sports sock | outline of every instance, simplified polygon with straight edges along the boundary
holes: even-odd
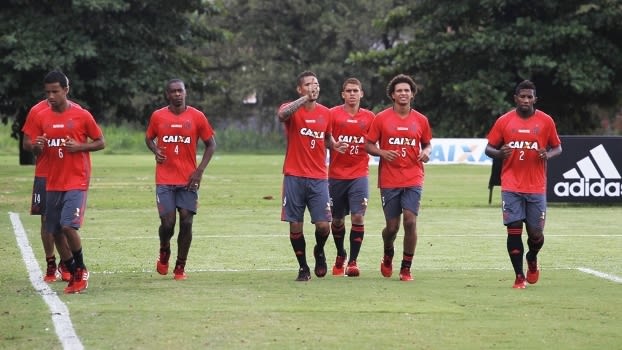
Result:
[[[56,266],[56,259],[54,255],[53,255],[49,257],[46,257],[46,262],[48,266]]]
[[[406,268],[410,269],[412,264],[412,261],[414,257],[414,254],[410,254],[404,253],[403,255],[403,259],[401,263],[401,268]]]
[[[394,254],[394,248],[392,247],[390,248],[385,248],[384,251],[384,255],[389,256],[389,257],[393,258]]]
[[[513,267],[516,275],[524,275],[523,268],[523,261],[524,247],[521,235],[522,231],[522,228],[516,228],[508,227],[507,230],[508,235],[507,238],[507,250]]]
[[[331,223],[331,230],[335,244],[337,252],[337,255],[341,256],[345,256],[346,252],[344,246],[345,226],[343,225],[339,226],[335,226],[335,225]]]
[[[526,255],[526,260],[528,261],[532,261],[536,259],[538,254],[544,243],[544,236],[540,236],[540,240],[535,240],[530,237],[527,240],[527,244],[529,248],[529,250]]]
[[[81,268],[85,268],[85,266],[83,260],[83,255],[82,248],[80,248],[80,249],[76,251],[72,251],[73,257],[75,261],[76,265],[76,267]]]
[[[183,260],[179,258],[176,259],[175,267],[178,268],[176,267],[181,267],[182,269],[185,268],[186,262],[186,260]]]
[[[290,242],[297,259],[300,267],[308,267],[306,259],[306,244],[303,232],[295,233],[290,231]]]
[[[323,233],[320,231],[316,229],[315,234],[316,241],[318,248],[319,249],[323,249],[330,233],[330,232]]]
[[[356,260],[360,251],[361,247],[364,237],[364,225],[353,224],[350,233],[350,255],[349,262]]]
[[[71,258],[65,261],[65,266],[69,272],[73,275],[76,271],[77,265],[76,267],[76,262],[73,256]]]
[[[161,256],[162,258],[160,262],[164,264],[167,264],[171,253],[170,244],[171,243],[161,243],[160,246],[160,250]],[[163,256],[161,255],[164,254]]]

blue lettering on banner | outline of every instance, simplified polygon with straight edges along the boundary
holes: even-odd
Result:
[[[440,138],[431,140],[432,148],[428,164],[463,164],[492,165],[492,159],[485,154],[485,148],[488,143],[487,139],[471,139],[467,138],[463,139],[451,138]],[[379,165],[379,157],[370,157],[369,165]]]
[[[492,165],[492,159],[485,155],[485,149],[488,142],[487,139],[465,139],[443,138],[432,139],[432,147],[429,164],[465,164]]]

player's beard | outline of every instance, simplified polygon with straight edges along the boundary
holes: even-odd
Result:
[[[527,117],[531,116],[534,112],[534,107],[531,105],[521,105],[517,106],[516,110],[519,115],[523,117]]]

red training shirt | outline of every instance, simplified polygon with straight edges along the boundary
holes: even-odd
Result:
[[[157,110],[152,113],[146,132],[147,139],[157,139],[157,146],[163,150],[167,159],[162,163],[156,163],[156,185],[186,185],[191,175],[196,169],[197,165],[196,156],[197,144],[199,140],[207,141],[214,135],[214,131],[204,113],[189,105],[184,112],[178,115],[171,112],[167,106]]]
[[[348,114],[343,104],[330,109],[331,116],[332,132],[333,137],[338,141],[342,141],[348,143],[348,148],[344,154],[334,150],[330,150],[329,178],[347,180],[361,177],[368,176],[369,172],[369,156],[365,149],[365,136],[375,116],[372,112],[364,108],[360,108],[355,115]]]
[[[283,174],[287,175],[318,179],[327,179],[326,152],[325,135],[331,131],[330,127],[330,112],[328,108],[318,103],[317,102],[312,110],[308,110],[303,106],[296,110],[284,123],[287,142],[287,146],[283,169]],[[288,103],[281,105],[280,109],[285,107]]]
[[[501,184],[502,190],[507,191],[526,193],[536,193],[541,194],[546,193],[546,160],[540,158],[538,149],[545,148],[554,148],[561,144],[554,121],[548,114],[536,109],[534,114],[528,118],[521,118],[515,109],[508,112],[497,119],[488,136],[488,144],[498,148],[505,144],[509,145],[513,150],[511,156],[503,161],[501,173]]]
[[[381,158],[379,165],[378,187],[383,189],[390,188],[400,188],[416,186],[422,186],[424,179],[424,165],[418,158],[420,154],[422,144],[430,144],[432,137],[432,132],[427,117],[412,108],[407,117],[402,118],[391,107],[377,114],[371,125],[367,135],[367,140],[374,143],[378,143],[379,148],[383,150],[396,150],[399,154],[398,158],[390,162]]]
[[[22,128],[22,132],[27,136],[28,136],[31,142],[39,135],[33,133],[36,116],[39,112],[49,107],[48,99],[44,99],[36,104],[30,109],[25,122],[24,126]],[[41,153],[36,156],[35,167],[35,177],[46,177],[48,169],[48,161],[46,156],[48,148],[44,147]],[[72,105],[78,108],[83,108],[74,102],[69,101]]]
[[[74,139],[78,142],[85,143],[103,137],[103,133],[90,112],[70,102],[70,107],[60,114],[48,107],[38,113],[35,117],[32,135],[36,136],[45,134],[48,140],[44,148],[45,156],[48,162],[47,169],[46,191],[88,190],[91,173],[91,167],[90,152],[86,151],[80,152],[70,152],[65,149],[65,140],[69,138]]]

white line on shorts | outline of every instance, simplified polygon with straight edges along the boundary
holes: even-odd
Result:
[[[622,283],[622,278],[615,275],[605,273],[591,269],[587,268],[579,267],[578,270],[582,272],[596,276],[616,283]]]
[[[9,212],[10,217],[17,242],[27,269],[32,286],[48,305],[56,333],[64,349],[80,350],[84,348],[74,329],[73,325],[69,316],[69,312],[66,306],[58,297],[55,291],[50,288],[43,280],[42,272],[37,262],[18,214]]]

